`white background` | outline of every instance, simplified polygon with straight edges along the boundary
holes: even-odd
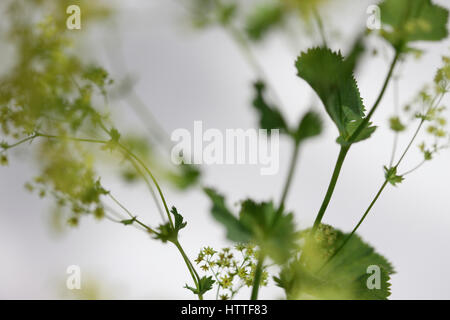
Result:
[[[6,168],[0,168],[0,298],[50,299],[68,296],[64,286],[67,266],[75,264],[82,268],[83,279],[95,278],[104,292],[99,296],[108,298],[165,299],[193,298],[191,293],[182,288],[190,277],[175,248],[155,241],[131,228],[84,219],[80,227],[59,237],[50,231],[48,209],[50,204],[25,191],[23,185],[36,173],[25,147],[15,153],[18,159]],[[255,76],[230,38],[220,28],[198,33],[187,28],[183,9],[173,1],[146,1],[128,2],[116,19],[116,23],[99,30],[86,42],[85,57],[94,57],[112,71],[113,77],[124,78],[124,66],[136,81],[136,89],[168,133],[178,128],[193,129],[194,120],[202,120],[206,128],[253,128],[257,126],[255,114],[250,105],[252,95],[251,84]],[[409,177],[398,188],[388,187],[359,231],[362,237],[393,263],[397,272],[392,279],[392,299],[450,299],[450,267],[450,153],[446,151]],[[349,154],[324,221],[346,231],[351,230],[383,181],[382,166],[388,163],[392,145],[392,134],[387,128],[387,121],[393,112],[393,91],[391,86],[373,120],[380,127],[370,140],[356,145]],[[311,225],[324,195],[338,152],[338,146],[334,141],[338,132],[327,118],[325,134],[302,148],[299,164],[286,206],[295,213],[298,225],[303,228]],[[301,33],[296,43],[279,34],[273,34],[266,42],[253,48],[255,53],[283,102],[283,112],[292,124],[314,103],[318,109],[323,109],[307,85],[295,75],[294,61],[300,51],[315,43]],[[203,184],[214,186],[227,195],[230,204],[249,196],[257,200],[279,199],[291,152],[290,145],[283,140],[281,146],[281,172],[274,176],[261,176],[256,166],[212,166],[204,168]],[[164,185],[170,205],[176,205],[189,223],[181,239],[190,257],[194,258],[202,246],[209,245],[219,248],[227,244],[223,229],[211,219],[208,200],[199,190],[180,194]],[[356,30],[362,30],[367,16],[365,12],[371,1],[345,1],[343,6],[330,7],[323,15],[333,49],[347,50]],[[419,88],[431,80],[443,54],[448,54],[450,44],[448,40],[439,44],[419,44],[428,51],[420,62],[410,60],[403,66],[399,86],[402,105],[410,100]],[[372,106],[387,71],[387,60],[382,55],[363,64],[356,77],[366,106]],[[144,187],[127,187],[107,176],[108,187],[129,207],[153,224],[157,223],[157,215]],[[144,131],[144,127],[129,109],[118,103],[116,112],[119,129],[125,130],[131,126]],[[261,291],[261,298],[282,298],[284,293],[272,283]],[[411,168],[420,160],[420,153],[414,148],[405,162],[404,170]],[[376,46],[390,57],[392,53],[383,42],[375,42]],[[125,66],[116,60],[122,50]]]

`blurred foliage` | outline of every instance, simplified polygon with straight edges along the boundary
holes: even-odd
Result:
[[[448,36],[447,24],[448,18],[448,10],[437,5],[428,0],[384,0],[380,5],[383,28],[381,32],[382,36],[396,48],[400,48],[410,42],[419,41],[440,41]]]
[[[283,29],[286,25],[289,19],[293,18],[308,25],[317,14],[318,10],[329,2],[329,0],[270,0],[252,1],[246,2],[234,0],[188,0],[186,5],[190,12],[190,17],[194,26],[201,28],[210,27],[220,25],[226,27],[237,28],[241,32],[249,39],[257,42],[263,40],[272,30]]]
[[[390,294],[390,276],[394,271],[390,263],[383,257],[375,252],[373,248],[366,244],[357,236],[352,237],[343,250],[336,254],[348,235],[327,225],[321,224],[316,233],[312,234],[311,229],[306,230],[301,232],[300,237],[303,242],[297,258],[282,268],[279,276],[275,278],[276,283],[286,291],[287,299],[336,299],[373,300],[386,299]],[[380,268],[380,288],[371,289],[367,284],[372,274],[367,271],[369,266],[376,266]]]
[[[108,194],[100,185],[95,166],[107,159],[108,163],[118,155],[120,160],[124,159],[124,155],[105,151],[113,151],[119,141],[160,172],[162,177],[181,190],[196,184],[201,174],[197,168],[185,165],[180,167],[170,166],[155,153],[149,139],[121,133],[112,125],[108,94],[114,83],[105,69],[89,60],[77,47],[81,37],[79,31],[71,31],[66,28],[66,8],[73,2],[41,0],[30,1],[16,0],[2,4],[6,10],[5,21],[6,29],[2,30],[1,36],[5,41],[4,45],[13,48],[14,56],[10,59],[6,74],[0,75],[0,130],[5,140],[1,141],[1,165],[9,164],[8,150],[22,143],[35,141],[38,160],[37,164],[41,169],[41,174],[26,186],[29,191],[37,190],[40,197],[49,195],[54,197],[58,206],[55,212],[67,217],[68,224],[77,226],[82,214],[90,214],[99,219],[104,218],[105,210],[101,197]],[[83,1],[77,3],[82,9],[82,31],[114,14],[105,2]],[[140,176],[131,162],[118,168],[121,177],[130,182],[137,181]],[[104,141],[101,149],[88,144],[88,140]],[[20,141],[15,143],[7,143],[7,137]]]

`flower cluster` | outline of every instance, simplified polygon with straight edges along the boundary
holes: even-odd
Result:
[[[402,120],[400,116],[395,116],[390,118],[390,129],[398,133],[404,131],[413,123],[417,120],[421,121],[421,124],[425,125],[427,135],[422,142],[418,145],[420,151],[423,155],[424,161],[431,160],[438,151],[449,146],[450,136],[447,125],[447,120],[445,116],[447,109],[442,103],[443,98],[450,91],[450,57],[442,56],[443,66],[437,70],[432,84],[425,86],[411,102],[405,105],[403,109]]]
[[[253,283],[255,272],[258,252],[255,246],[251,244],[239,244],[232,248],[228,247],[224,248],[219,252],[210,247],[203,248],[195,261],[204,272],[210,272],[216,280],[217,289],[216,293],[216,297],[225,300],[233,299],[236,294],[244,287],[251,287]],[[264,268],[262,275],[262,285],[266,286],[268,283],[268,272]]]

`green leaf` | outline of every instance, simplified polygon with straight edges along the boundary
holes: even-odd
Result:
[[[91,66],[84,72],[83,77],[87,80],[89,80],[100,88],[102,89],[104,88],[106,84],[111,84],[111,80],[109,78],[108,72],[102,68],[100,67],[95,66]]]
[[[364,53],[365,53],[366,49],[366,48],[363,41],[365,36],[361,35],[356,38],[356,39],[352,45],[352,46],[345,60],[346,70],[344,73],[348,74],[349,73],[355,72],[355,71],[360,63]]]
[[[131,218],[133,219],[121,220],[120,222],[125,225],[131,225],[136,221],[136,217]]]
[[[303,117],[299,125],[297,131],[294,133],[294,137],[297,143],[299,143],[307,139],[315,137],[321,134],[322,130],[322,121],[319,114],[313,111],[308,111]]]
[[[209,291],[213,288],[213,284],[215,283],[215,280],[212,279],[212,276],[208,277],[205,276],[201,278],[199,282],[199,287],[198,289],[194,288],[191,287],[186,284],[185,287],[186,289],[191,290],[194,294],[198,295],[198,294],[202,295]]]
[[[176,234],[170,224],[171,223],[166,223],[158,226],[157,231],[158,232],[154,235],[154,239],[162,241],[164,243],[169,242],[173,242],[177,241]]]
[[[167,172],[167,178],[173,185],[181,190],[185,190],[194,185],[198,182],[201,175],[200,169],[196,166],[189,164],[182,163],[173,170]]]
[[[7,166],[9,162],[8,157],[6,155],[2,154],[0,156],[0,165],[3,166]]]
[[[263,253],[269,256],[277,263],[283,263],[289,258],[294,248],[295,238],[295,228],[292,214],[284,214],[276,209],[272,202],[265,202],[257,203],[251,200],[247,200],[242,203],[239,215],[239,219],[234,216],[226,206],[224,198],[211,189],[204,190],[213,202],[212,213],[215,219],[225,226],[228,239],[240,243],[252,243],[257,245]]]
[[[447,24],[448,18],[448,10],[435,4],[430,0],[385,0],[380,4],[381,16],[381,20],[384,25],[382,31],[382,35],[396,48],[409,42],[418,41],[440,41],[448,36]]]
[[[394,186],[395,186],[400,183],[404,180],[404,177],[402,176],[397,175],[397,167],[393,167],[389,168],[385,166],[384,167],[385,173],[385,177],[388,182]]]
[[[209,188],[205,188],[204,191],[210,199],[213,205],[211,209],[211,212],[214,218],[226,228],[227,232],[227,238],[232,241],[246,243],[251,239],[251,234],[249,230],[245,228],[226,206],[224,197],[220,195],[214,190]]]
[[[182,229],[186,227],[187,223],[188,222],[184,222],[184,220],[183,216],[179,214],[176,208],[176,207],[173,206],[170,212],[174,215],[175,221],[175,230],[177,233]]]
[[[288,132],[288,127],[280,111],[274,106],[269,105],[265,100],[264,95],[266,89],[265,82],[259,81],[254,84],[254,88],[256,92],[256,95],[253,101],[253,105],[259,113],[260,118],[259,122],[260,128],[268,130],[274,129],[278,129],[282,132]]]
[[[185,228],[187,224],[184,220],[183,215],[179,214],[176,208],[172,206],[171,212],[175,219],[173,228],[170,223],[163,224],[157,227],[157,231],[158,230],[154,238],[160,240],[164,243],[169,242],[175,243],[177,241],[179,232],[181,229]]]
[[[239,215],[239,219],[234,216],[226,206],[224,198],[211,189],[205,189],[206,193],[214,204],[211,210],[214,218],[226,227],[228,239],[240,243],[253,243],[259,246],[262,251],[273,259],[276,263],[282,263],[288,259],[294,247],[295,239],[295,228],[292,214],[284,214],[276,209],[272,202],[265,202],[257,203],[251,200],[247,200],[242,203]]]
[[[400,117],[391,117],[389,120],[391,130],[395,131],[396,132],[400,132],[405,130],[406,128],[404,124],[403,124],[399,118]]]
[[[120,139],[121,136],[119,132],[116,128],[112,128],[109,133],[111,138],[111,141],[115,143],[118,143]]]
[[[351,137],[364,120],[364,119],[359,117],[352,112],[348,107],[344,107],[344,111],[348,117],[349,121],[346,126],[347,137]],[[371,136],[375,131],[377,127],[375,126],[371,126],[372,122],[368,122],[356,138],[355,137],[353,143],[365,140],[371,137]],[[348,144],[347,140],[341,135],[337,140],[338,143],[342,145]]]
[[[282,22],[283,18],[283,10],[282,6],[278,3],[263,3],[257,5],[246,18],[246,31],[249,38],[256,41],[261,39],[274,27],[278,26]]]
[[[392,265],[382,256],[375,252],[373,248],[361,240],[360,236],[354,235],[340,251],[333,257],[348,235],[327,225],[320,225],[313,238],[310,237],[310,228],[302,233],[302,238],[305,242],[301,250],[301,256],[283,268],[279,276],[275,278],[276,283],[285,290],[288,299],[347,299],[370,300],[387,299],[390,294],[390,275],[394,273]],[[369,286],[377,275],[379,276],[379,287]]]
[[[323,103],[328,114],[336,125],[340,134],[340,140],[344,141],[350,137],[355,127],[355,123],[362,120],[364,116],[364,107],[357,84],[350,67],[354,65],[354,61],[346,62],[340,53],[334,52],[327,48],[315,48],[307,51],[299,56],[296,62],[296,66],[298,71],[298,76],[305,80],[313,89],[317,94]],[[357,141],[360,141],[370,136],[369,132],[375,129],[369,129],[358,137]]]
[[[240,214],[240,221],[247,229],[251,230],[252,236],[252,242],[258,245],[263,253],[270,256],[276,262],[281,264],[291,257],[292,250],[294,249],[295,237],[295,228],[292,213],[288,214],[283,214],[276,209],[272,202],[265,202],[257,203],[251,200],[247,200],[242,203]]]

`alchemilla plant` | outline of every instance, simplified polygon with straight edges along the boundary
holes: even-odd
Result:
[[[122,89],[102,66],[85,61],[77,53],[79,35],[67,28],[67,9],[72,3],[68,0],[13,0],[2,4],[4,25],[1,30],[2,44],[14,50],[14,58],[0,77],[0,164],[13,166],[13,149],[26,149],[36,159],[41,173],[26,184],[28,190],[53,199],[58,216],[74,227],[90,216],[147,232],[150,240],[168,244],[178,251],[190,277],[184,288],[202,300],[208,292],[217,299],[233,299],[243,287],[251,288],[251,299],[257,299],[260,288],[273,281],[284,290],[286,299],[387,299],[390,294],[390,277],[395,271],[393,265],[357,234],[358,229],[372,211],[377,200],[392,186],[399,186],[411,174],[448,147],[450,142],[443,99],[450,89],[450,54],[443,52],[440,68],[410,103],[393,108],[389,123],[373,123],[372,117],[381,106],[387,89],[394,80],[400,81],[395,72],[405,61],[413,60],[418,66],[424,48],[447,38],[448,10],[429,0],[386,0],[378,2],[379,28],[361,30],[348,55],[330,48],[326,22],[321,17],[321,9],[328,4],[326,0],[272,0],[248,2],[233,0],[200,0],[178,1],[194,26],[200,29],[223,28],[235,42],[255,72],[254,97],[251,107],[258,118],[260,129],[277,130],[292,142],[291,160],[281,197],[261,202],[243,198],[237,211],[231,208],[217,185],[203,188],[204,194],[210,201],[211,215],[222,225],[231,244],[226,248],[210,248],[206,242],[196,257],[188,257],[178,235],[186,231],[188,213],[171,205],[171,199],[166,198],[161,181],[168,182],[180,189],[197,188],[202,168],[186,164],[175,166],[164,162],[161,145],[167,149],[167,139],[150,112],[130,88]],[[323,223],[344,163],[356,143],[369,143],[378,126],[388,125],[395,134],[391,159],[384,167],[384,181],[354,227],[345,232]],[[252,44],[263,41],[275,30],[288,33],[295,27],[301,27],[315,45],[299,53],[295,63],[298,77],[307,83],[315,94],[329,119],[324,119],[319,112],[312,110],[305,113],[294,127],[288,124],[278,102],[268,99],[269,82],[253,54]],[[285,206],[301,148],[306,141],[320,135],[324,121],[331,121],[337,129],[336,141],[340,149],[313,226],[300,231],[294,222],[294,214]],[[150,225],[130,211],[103,182],[98,172],[99,166],[108,166],[127,183],[145,183],[162,219],[160,225]],[[355,74],[356,67],[374,50],[367,42],[377,38],[388,44],[390,60],[377,97],[371,105],[364,105]],[[130,105],[141,117],[150,121],[149,136],[130,135],[119,131],[113,122],[112,95],[129,89]],[[111,17],[115,12],[104,3],[84,0],[76,2],[82,13],[83,28]],[[407,164],[408,154],[419,151],[424,159],[416,164]],[[399,135],[410,135],[408,144],[400,145]]]

